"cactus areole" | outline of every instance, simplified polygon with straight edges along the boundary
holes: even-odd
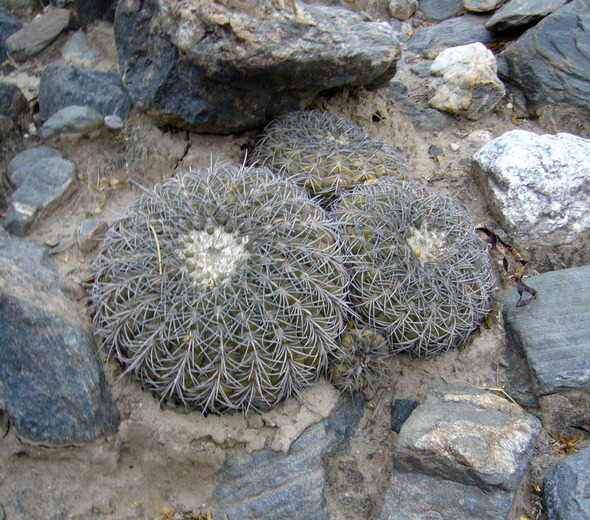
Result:
[[[91,307],[95,329],[113,357],[163,399],[171,398],[206,412],[267,408],[312,383],[326,370],[329,358],[339,349],[338,340],[346,325],[348,277],[341,254],[342,247],[337,226],[303,190],[277,177],[265,168],[249,168],[219,163],[203,171],[191,172],[156,185],[151,195],[140,198],[110,227],[95,263],[95,280],[91,289]]]

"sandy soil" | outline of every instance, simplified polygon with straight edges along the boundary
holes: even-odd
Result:
[[[32,445],[0,419],[0,500],[7,520],[30,518],[100,518],[153,519],[170,510],[204,512],[214,509],[211,494],[215,485],[215,476],[230,453],[252,453],[267,447],[284,452],[305,428],[327,416],[340,397],[328,383],[322,381],[304,393],[316,414],[291,398],[270,412],[209,417],[159,402],[129,379],[117,380],[121,368],[111,362],[104,368],[122,418],[119,431],[87,445],[56,448]],[[241,161],[256,136],[256,132],[227,136],[201,135],[181,130],[159,127],[146,116],[134,112],[128,121],[121,139],[111,139],[104,134],[90,138],[60,138],[47,144],[59,148],[77,167],[78,187],[70,199],[33,229],[28,238],[64,246],[55,257],[62,275],[76,284],[88,276],[94,253],[82,254],[75,243],[76,224],[87,219],[113,220],[141,191],[138,185],[148,186],[185,170],[204,167],[218,157]],[[495,303],[487,324],[474,334],[467,345],[426,361],[399,355],[392,360],[394,379],[371,395],[349,453],[331,453],[326,457],[327,503],[334,520],[377,518],[391,471],[391,453],[395,438],[389,426],[391,404],[398,398],[421,399],[429,386],[462,381],[494,392],[506,383],[505,340],[499,305]],[[544,134],[540,121],[517,118],[508,105],[476,122],[458,118],[444,130],[436,133],[417,131],[395,103],[387,98],[385,89],[370,91],[360,89],[317,100],[316,106],[342,116],[399,149],[420,181],[452,196],[478,222],[490,221],[485,202],[470,172],[470,158],[481,145],[474,141],[474,131],[487,130],[495,137],[516,127]],[[577,433],[568,426],[589,409],[588,393],[572,392],[542,398],[538,409],[529,410],[543,420],[544,429],[509,519],[516,520],[522,515],[539,519],[536,489],[550,464],[563,455],[548,432],[568,437]],[[44,64],[60,59],[64,37],[43,54],[10,74],[7,79],[17,83],[33,99]],[[100,57],[100,70],[118,70],[111,26],[101,23],[89,29],[88,43]],[[13,137],[0,144],[0,171],[18,151],[42,143],[33,135],[26,139]],[[426,106],[427,81],[412,74],[407,65],[399,74],[416,102]],[[512,287],[498,268],[498,291]],[[443,154],[434,158],[428,151],[431,144],[441,147]],[[77,302],[80,314],[86,313],[83,298]],[[582,439],[577,447],[588,446],[588,439]]]

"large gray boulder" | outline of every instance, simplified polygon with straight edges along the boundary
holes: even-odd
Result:
[[[258,126],[279,113],[300,108],[323,90],[336,87],[385,84],[396,73],[396,62],[401,56],[401,48],[389,24],[370,22],[360,15],[340,8],[308,5],[296,0],[286,2],[233,0],[221,3],[204,0],[147,0],[143,2],[128,0],[119,2],[115,20],[115,34],[122,78],[137,105],[155,116],[162,122],[190,128],[201,132],[230,133]]]
[[[527,99],[534,104],[563,102],[590,109],[590,0],[575,0],[552,13],[523,35],[498,55],[498,71],[501,78],[523,91]]]

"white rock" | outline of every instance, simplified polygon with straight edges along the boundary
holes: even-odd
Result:
[[[590,140],[570,134],[541,135],[521,130],[512,130],[495,139],[479,150],[473,157],[474,172],[482,187],[490,210],[507,231],[519,240],[540,245],[554,245],[571,243],[580,238],[583,233],[590,231]]]
[[[497,70],[496,59],[492,52],[481,43],[477,43],[444,49],[436,58],[430,68],[430,74],[437,77],[429,90],[429,105],[434,108],[456,114],[463,115],[471,119],[478,119],[495,108],[505,94],[504,86],[497,76]]]

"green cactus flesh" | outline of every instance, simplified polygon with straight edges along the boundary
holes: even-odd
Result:
[[[415,182],[384,179],[373,184],[365,185],[343,195],[334,213],[343,226],[347,263],[352,277],[350,291],[351,302],[360,319],[360,325],[380,332],[386,336],[394,353],[406,351],[421,357],[426,357],[462,343],[487,313],[489,298],[493,285],[493,277],[487,247],[476,234],[473,222],[449,198],[434,192]]]
[[[409,168],[396,150],[392,147],[365,133],[359,128],[338,117],[327,112],[309,111],[299,111],[280,116],[268,125],[253,154],[253,162],[265,165],[277,173],[281,173],[309,191],[314,196],[320,196],[330,199],[358,185],[388,176],[404,179],[409,178]]]
[[[156,185],[151,195],[140,198],[110,227],[95,263],[95,281],[91,289],[91,304],[96,332],[127,371],[135,374],[146,386],[164,398],[173,398],[204,411],[219,412],[235,409],[266,408],[312,383],[326,370],[329,358],[340,348],[337,343],[346,323],[348,277],[341,254],[341,242],[337,226],[301,189],[277,177],[265,168],[248,168],[219,163],[206,170],[191,172]]]

